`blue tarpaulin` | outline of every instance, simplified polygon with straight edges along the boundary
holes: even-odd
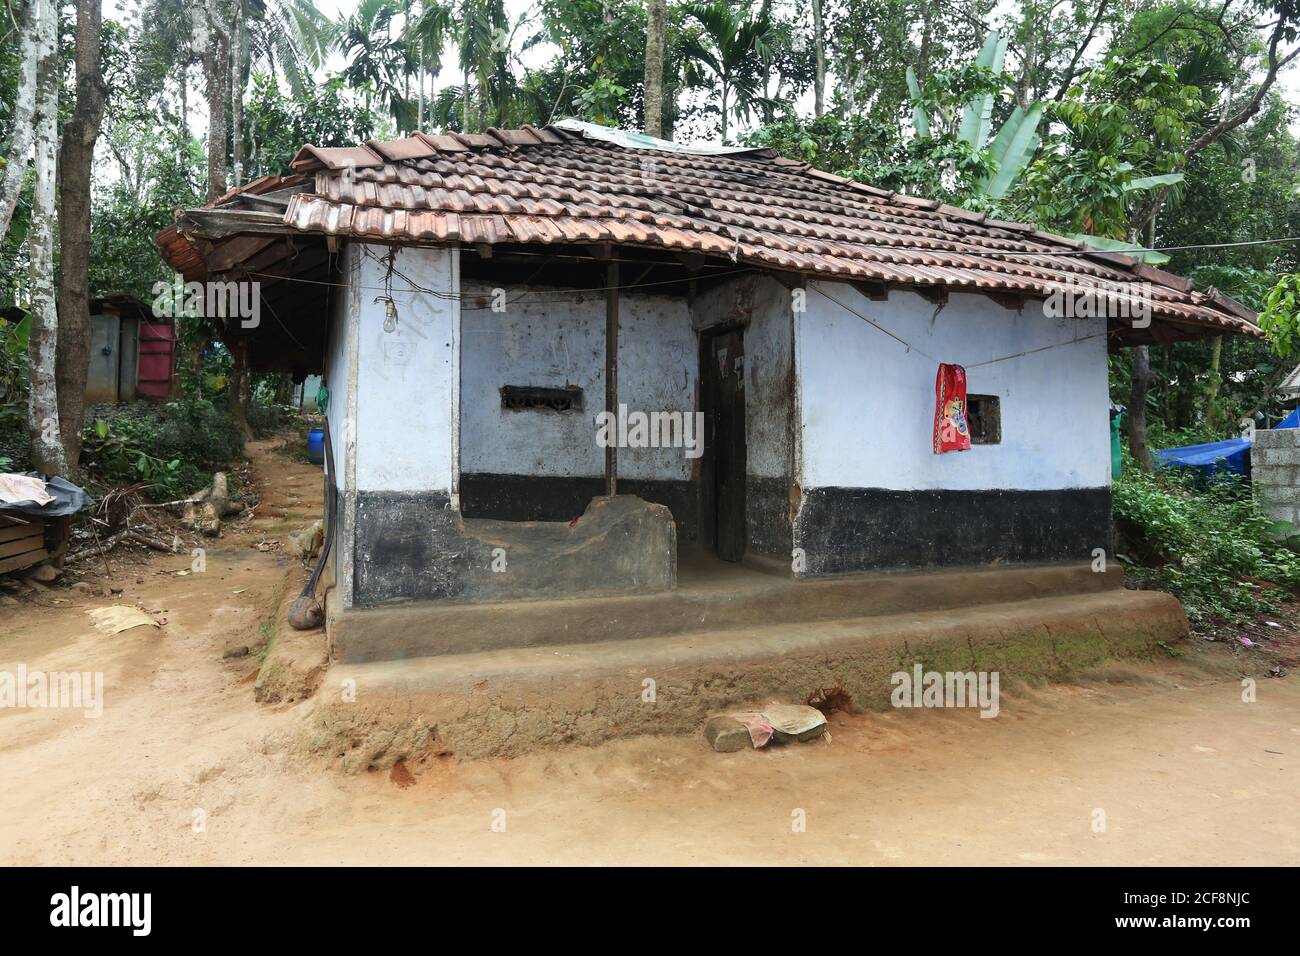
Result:
[[[1241,437],[1215,442],[1158,450],[1153,453],[1157,467],[1174,465],[1193,468],[1202,472],[1205,477],[1228,473],[1245,475],[1251,441]],[[1273,428],[1279,429],[1300,427],[1300,408],[1296,408]]]
[[[1154,451],[1156,467],[1177,466],[1193,468],[1203,473],[1205,477],[1228,473],[1244,475],[1246,471],[1246,463],[1251,445],[1250,439],[1236,438],[1222,441]]]

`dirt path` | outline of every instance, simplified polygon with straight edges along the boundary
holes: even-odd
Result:
[[[128,604],[138,600],[168,621],[162,629],[137,628],[108,639],[87,627],[85,609],[108,601],[51,589],[67,605],[0,607],[0,669],[103,671],[104,714],[91,720],[72,710],[0,709],[0,776],[6,788],[0,819],[0,864],[242,863],[470,863],[1249,864],[1300,863],[1300,680],[1260,678],[1255,703],[1247,703],[1220,646],[1190,649],[1187,656],[1080,685],[1004,691],[1000,717],[983,721],[973,712],[919,711],[832,717],[832,742],[728,755],[712,754],[698,738],[643,738],[516,759],[462,763],[445,757],[389,773],[348,777],[296,755],[290,744],[312,703],[270,708],[252,702],[256,657],[222,660],[225,647],[257,643],[285,571],[301,574],[283,554],[254,547],[298,525],[319,506],[319,471],[272,454],[268,443],[252,448],[265,495],[252,524],[209,550],[207,572],[180,576],[189,559],[158,555],[117,569]],[[796,811],[803,811],[807,831],[793,832]]]

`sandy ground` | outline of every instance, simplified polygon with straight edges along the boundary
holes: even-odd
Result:
[[[55,587],[0,611],[0,669],[103,671],[104,714],[91,720],[74,710],[0,709],[0,775],[6,790],[0,817],[0,864],[555,864],[1297,864],[1300,853],[1300,677],[1258,678],[1257,701],[1247,704],[1225,645],[1190,646],[1182,657],[1068,686],[1004,689],[1000,716],[989,721],[968,710],[831,716],[832,741],[718,756],[699,738],[641,738],[508,760],[465,762],[439,757],[389,772],[349,776],[299,755],[289,745],[312,703],[267,708],[252,701],[256,656],[222,660],[225,647],[259,643],[284,571],[300,574],[283,554],[254,547],[294,526],[319,503],[319,474],[256,446],[253,457],[267,484],[254,522],[214,544],[204,574],[177,575],[189,558],[123,556],[111,561],[122,603],[139,603],[167,623],[107,637],[89,628],[85,610],[111,602]]]

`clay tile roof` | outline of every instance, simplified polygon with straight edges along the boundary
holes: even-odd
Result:
[[[426,158],[435,155],[438,151],[438,147],[422,136],[412,136],[407,138],[386,142],[368,141],[366,146],[373,151],[381,155],[383,159],[389,162],[398,162],[402,160]]]
[[[277,228],[290,232],[422,242],[541,244],[614,242],[725,256],[737,262],[828,277],[904,286],[934,286],[1044,298],[1077,282],[1102,282],[1112,289],[1138,283],[1150,300],[1154,320],[1176,324],[1181,336],[1227,332],[1260,335],[1253,312],[1217,292],[1197,293],[1189,281],[1143,264],[1131,256],[1091,249],[1077,241],[928,199],[895,193],[822,171],[764,149],[690,148],[567,121],[560,125],[408,137],[347,148],[304,146],[291,166],[308,183],[289,195]],[[195,272],[195,252],[173,228],[158,237],[164,257],[176,268]],[[190,224],[238,202],[236,189],[204,210],[188,210],[181,218]],[[227,215],[226,235],[235,235],[244,219]],[[265,232],[267,211],[246,214]],[[272,185],[262,180],[243,188],[251,192],[268,190]]]
[[[383,156],[366,146],[352,147],[317,147],[306,144],[290,164],[295,171],[302,172],[321,167],[332,170],[340,170],[384,166],[386,161]]]

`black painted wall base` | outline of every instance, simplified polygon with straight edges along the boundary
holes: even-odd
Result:
[[[785,477],[777,478],[748,475],[746,479],[746,503],[747,549],[749,553],[789,560],[793,546],[793,528],[790,516],[791,479]]]
[[[1047,490],[910,491],[833,487],[805,489],[795,529],[795,545],[806,552],[806,575],[832,574],[874,570],[1053,561],[1091,561],[1094,548],[1112,549],[1110,488]]]
[[[584,512],[591,499],[605,494],[603,477],[553,477],[483,473],[462,473],[459,485],[461,512],[467,518],[490,518],[512,521],[569,521]],[[699,533],[699,498],[696,483],[689,481],[652,480],[619,478],[618,493],[635,495],[646,501],[667,506],[676,522],[678,542],[695,542]]]
[[[362,492],[357,495],[353,547],[353,603],[359,606],[372,606],[400,599],[457,597],[463,592],[465,571],[471,561],[482,564],[486,559],[482,554],[468,554],[457,529],[457,514],[450,509],[450,497],[444,492],[407,493],[391,492]]]

